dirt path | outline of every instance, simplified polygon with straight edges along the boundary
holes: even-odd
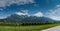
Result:
[[[41,31],[60,31],[60,26],[55,26],[57,27],[54,27],[47,29]]]

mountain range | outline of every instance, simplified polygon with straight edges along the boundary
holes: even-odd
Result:
[[[46,17],[40,17],[34,16],[22,15],[12,14],[12,15],[7,17],[7,18],[1,20],[5,21],[16,22],[53,22],[55,21],[51,19]]]

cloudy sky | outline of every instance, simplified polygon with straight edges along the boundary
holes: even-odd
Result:
[[[60,0],[0,0],[0,19],[5,18],[11,15],[11,14],[15,14],[15,13],[19,15],[28,15],[31,16],[29,15],[34,16],[40,17],[43,16],[48,17],[55,20],[60,20]]]

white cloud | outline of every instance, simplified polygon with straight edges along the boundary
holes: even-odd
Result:
[[[19,12],[16,12],[17,15],[27,15],[27,14]]]
[[[55,9],[53,9],[46,13],[48,15],[45,17],[48,17],[55,20],[60,20],[60,5],[57,5]]]
[[[35,3],[34,0],[0,0],[0,7],[10,6],[12,4],[23,5],[24,4]]]
[[[16,12],[17,15],[24,15],[33,16],[42,17],[43,15],[43,13],[39,12],[36,13],[32,15],[28,15],[30,14],[26,11],[22,10],[23,11],[25,12]]]
[[[55,6],[58,7],[60,7],[60,5]]]
[[[0,8],[1,12],[3,9]]]
[[[41,17],[43,16],[43,13],[42,12],[38,12],[34,14],[34,16]]]
[[[30,10],[21,10],[23,13],[28,14],[28,11]]]
[[[31,16],[28,14],[28,10],[20,10],[23,12],[16,12],[17,15],[26,15]]]

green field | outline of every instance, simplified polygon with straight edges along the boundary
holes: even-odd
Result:
[[[25,26],[0,26],[0,31],[39,31],[43,29],[46,29],[52,27],[60,25],[58,24],[49,24],[47,25],[37,25]]]
[[[20,29],[20,27],[16,26],[0,26],[0,31],[19,31]]]

